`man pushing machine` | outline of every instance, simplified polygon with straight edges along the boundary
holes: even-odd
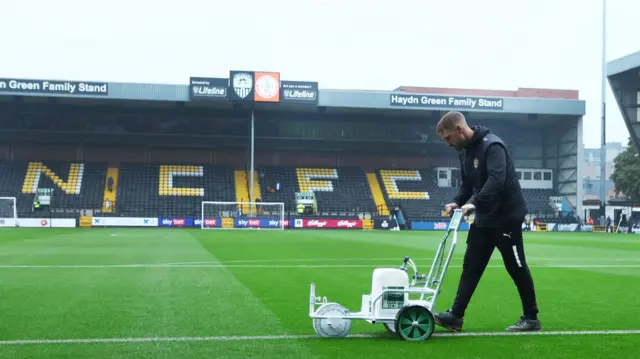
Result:
[[[463,114],[456,112],[449,112],[442,117],[436,128],[438,134],[450,147],[454,147],[459,153],[462,181],[457,195],[453,202],[446,205],[445,210],[450,213],[455,209],[460,208],[465,216],[475,211],[475,218],[470,228],[460,281],[456,297],[451,308],[444,312],[435,314],[434,319],[437,324],[452,331],[461,331],[465,311],[495,248],[500,251],[506,268],[517,287],[522,304],[523,314],[517,322],[505,330],[510,331],[534,331],[541,330],[533,280],[526,261],[523,244],[522,224],[527,212],[526,205],[511,156],[504,142],[487,128],[480,126],[469,127]]]

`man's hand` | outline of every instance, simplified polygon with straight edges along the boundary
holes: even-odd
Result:
[[[456,203],[450,203],[446,205],[445,206],[445,210],[447,213],[451,213],[454,210],[459,208],[458,204]]]
[[[467,216],[468,215],[473,211],[474,211],[476,207],[472,204],[466,204],[461,207],[461,208],[463,215]]]

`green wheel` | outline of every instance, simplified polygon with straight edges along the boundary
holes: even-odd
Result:
[[[395,332],[403,339],[409,341],[421,341],[429,339],[433,333],[435,325],[433,315],[427,308],[417,305],[405,306],[397,313],[395,325]]]

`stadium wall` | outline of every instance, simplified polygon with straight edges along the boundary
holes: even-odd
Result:
[[[569,127],[557,132],[557,140],[553,141],[549,152],[550,158],[546,163],[555,169],[555,176],[556,190],[559,196],[564,197],[578,216],[583,216],[583,178],[582,174],[583,152],[583,118],[579,117],[573,123],[569,123]]]
[[[513,145],[518,168],[553,168],[555,184],[559,193],[572,204],[577,213],[581,213],[581,194],[582,188],[579,164],[582,124],[580,116],[584,115],[585,103],[577,99],[577,95],[559,98],[544,97],[532,90],[489,100],[499,105],[481,108],[469,104],[457,109],[464,111],[472,122],[487,118],[498,121],[531,121],[532,127],[536,127],[536,121],[543,119],[540,123],[554,121],[555,128],[542,136],[532,131],[518,133],[516,138],[531,139],[531,144]],[[77,105],[102,106],[106,103],[117,105],[121,108],[134,108],[139,112],[147,108],[155,108],[156,112],[166,111],[177,111],[186,108],[202,112],[218,109],[243,108],[247,114],[250,108],[266,112],[287,108],[287,103],[269,104],[252,103],[247,106],[221,101],[190,101],[190,89],[188,85],[104,83],[105,92],[93,95],[57,93],[53,94],[15,92],[3,89],[3,101],[21,103],[55,103]],[[388,91],[318,90],[318,102],[304,108],[309,113],[379,113],[392,117],[412,117],[418,120],[429,121],[436,119],[446,111],[454,108],[446,105],[454,91],[443,93],[437,106],[427,100],[439,97],[436,92],[414,89],[411,94],[401,90]],[[80,161],[89,161],[100,158],[112,161],[122,161],[146,163],[167,162],[172,158],[203,163],[218,163],[244,167],[248,162],[247,150],[212,149],[194,154],[190,150],[143,148],[127,146],[126,149],[97,150],[93,152],[84,146],[64,149],[65,159],[75,158]],[[323,154],[303,156],[283,154],[276,151],[270,154],[260,146],[261,140],[256,138],[256,152],[261,157],[256,164],[301,165],[302,158],[310,166],[343,166],[350,162],[364,162],[368,168],[374,162],[358,161],[356,157],[344,157],[340,154],[330,155]],[[387,154],[377,157],[376,167],[398,168],[409,167],[425,168],[430,163],[417,156],[411,157]],[[23,158],[32,160],[37,158],[33,148],[10,148],[3,153],[9,159]],[[237,142],[249,147],[247,141],[240,139],[247,132],[238,126],[243,132],[239,137],[227,139],[226,143]],[[488,98],[502,95],[477,89],[473,95]],[[150,144],[163,144],[164,136],[148,137]],[[104,137],[105,134],[88,134],[85,142]],[[201,138],[200,143],[223,141],[219,137],[215,139]],[[13,140],[15,133],[7,131],[7,139]],[[98,102],[87,102],[86,98],[100,98]],[[459,103],[472,100],[458,96]],[[401,97],[412,100],[407,102],[394,100]],[[77,133],[66,137],[73,140],[77,139]],[[189,145],[190,139],[181,138],[184,144]],[[304,141],[323,145],[322,141]],[[94,111],[98,116],[101,111],[95,107]],[[447,160],[447,164],[453,165],[456,161]],[[46,156],[59,158],[55,153]],[[275,137],[274,142],[282,140]],[[133,136],[126,139],[132,141]]]
[[[146,84],[110,82],[105,83],[108,93],[97,95],[88,95],[56,93],[54,97],[79,99],[94,98],[117,100],[154,101],[162,101],[168,104],[175,102],[190,102],[189,86],[185,84]],[[391,100],[392,96],[406,94],[406,92],[398,91],[334,90],[319,89],[317,106],[329,108],[368,109],[382,109],[395,110],[400,109],[425,111],[425,106],[400,106],[392,105]],[[521,95],[531,97],[502,97],[502,107],[494,110],[484,109],[480,111],[488,112],[522,114],[539,114],[581,116],[585,114],[585,102],[577,99],[561,98],[541,98],[536,91],[529,91]],[[24,92],[12,91],[6,88],[1,92],[6,95],[29,96],[39,97],[43,94],[36,92]],[[487,94],[487,90],[477,90],[474,96],[483,97],[481,96],[501,97],[494,94]],[[430,107],[435,110],[446,110],[451,108],[444,108]],[[420,92],[415,92],[410,95],[420,96]],[[277,109],[278,105],[270,106]],[[0,79],[5,82],[10,79]]]

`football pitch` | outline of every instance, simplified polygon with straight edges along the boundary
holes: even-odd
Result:
[[[367,358],[412,355],[450,358],[639,358],[640,310],[636,296],[640,295],[640,236],[590,233],[525,233],[525,249],[535,282],[543,331],[532,335],[505,335],[504,329],[521,316],[519,297],[496,249],[468,309],[462,334],[451,334],[438,327],[429,341],[408,343],[388,334],[383,326],[354,320],[350,338],[322,339],[314,333],[309,315],[309,283],[316,283],[317,293],[354,311],[360,310],[361,296],[370,292],[372,271],[377,267],[401,267],[404,256],[411,256],[423,272],[428,269],[438,242],[445,232],[411,232],[328,230],[242,231],[184,229],[0,229],[0,358]],[[462,232],[437,305],[437,311],[448,309],[455,294],[465,248],[466,232]]]

